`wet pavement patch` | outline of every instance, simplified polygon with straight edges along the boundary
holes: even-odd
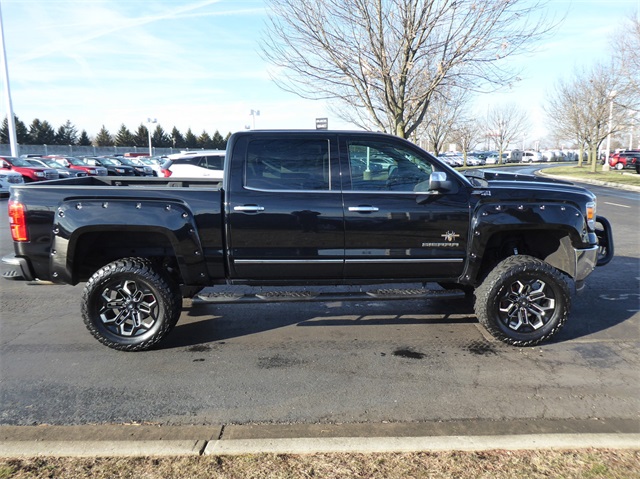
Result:
[[[398,349],[393,352],[393,356],[411,359],[423,359],[425,356],[425,354],[415,351],[408,349]]]
[[[207,352],[211,350],[211,347],[207,345],[195,345],[187,348],[188,353],[189,352]]]
[[[490,343],[479,341],[474,341],[464,348],[474,355],[484,356],[493,355],[497,354],[496,350]]]

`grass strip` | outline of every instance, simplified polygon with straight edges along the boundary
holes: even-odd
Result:
[[[42,478],[46,477],[71,479],[88,478],[97,479],[110,478],[163,479],[176,478],[238,479],[252,478],[256,479],[321,478],[325,479],[368,478],[403,479],[411,478],[450,479],[490,479],[503,478],[526,479],[543,478],[586,479],[627,479],[640,478],[640,450],[589,449],[581,450],[551,451],[550,450],[425,453],[345,454],[280,455],[268,454],[233,456],[106,458],[58,458],[0,459],[0,479]]]

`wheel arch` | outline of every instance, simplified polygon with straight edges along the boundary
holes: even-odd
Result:
[[[159,262],[173,275],[176,283],[199,284],[208,278],[202,247],[193,215],[188,207],[180,202],[164,202],[153,200],[117,200],[76,200],[64,202],[56,210],[50,259],[50,268],[54,280],[74,284],[87,279],[102,266],[120,258],[131,257],[147,258]]]

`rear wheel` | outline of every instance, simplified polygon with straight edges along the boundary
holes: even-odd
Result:
[[[566,321],[570,308],[570,289],[563,274],[545,262],[531,256],[512,256],[499,263],[488,275],[484,281],[476,290],[475,312],[481,324],[497,339],[509,344],[521,346],[533,346],[554,336],[562,327]]]
[[[113,262],[101,268],[90,278],[85,287],[82,300],[82,315],[86,326],[93,336],[108,347],[119,350],[138,351],[149,349],[158,342],[173,328],[179,317],[182,305],[182,297],[179,289],[172,280],[157,270],[151,261],[140,258],[128,258]]]

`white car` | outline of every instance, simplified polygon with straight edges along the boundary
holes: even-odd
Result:
[[[0,195],[4,196],[10,194],[10,187],[13,185],[19,185],[24,183],[24,180],[21,174],[10,170],[4,169],[0,169]]]
[[[162,173],[164,177],[183,177],[202,178],[202,177],[220,180],[223,178],[223,174],[225,155],[225,150],[199,150],[197,151],[190,151],[169,155],[167,160],[162,166]]]

